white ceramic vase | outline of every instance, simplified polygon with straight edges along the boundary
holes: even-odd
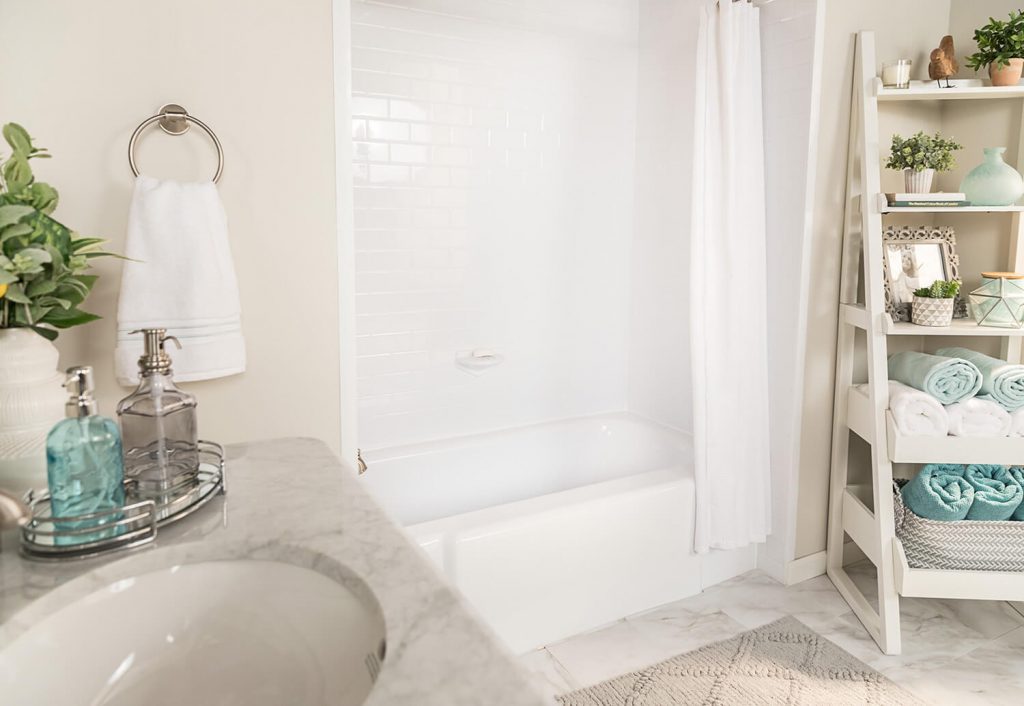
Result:
[[[908,193],[930,193],[935,172],[935,169],[926,169],[919,171],[911,169],[904,169],[905,183],[905,188]]]
[[[29,329],[23,328],[0,329],[0,487],[19,494],[30,488],[46,488],[45,440],[49,431],[64,415],[65,394],[62,388],[64,376],[57,371],[59,353],[52,343]]]

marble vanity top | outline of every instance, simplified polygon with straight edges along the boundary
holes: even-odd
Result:
[[[189,518],[161,530],[154,546],[105,558],[52,564],[27,561],[18,556],[12,532],[7,534],[0,558],[0,650],[44,616],[116,580],[181,563],[238,558],[284,561],[318,570],[365,594],[368,588],[379,604],[387,629],[387,654],[381,674],[366,704],[381,706],[539,706],[545,703],[513,660],[418,551],[322,442],[306,439],[288,439],[228,446],[227,478],[228,493]]]

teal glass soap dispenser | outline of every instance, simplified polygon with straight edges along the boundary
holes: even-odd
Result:
[[[122,517],[117,511],[125,504],[122,444],[117,424],[111,419],[98,415],[94,392],[92,367],[87,366],[69,368],[65,385],[71,394],[66,406],[66,419],[58,423],[48,434],[46,446],[48,480],[53,518],[76,517],[92,513],[106,513],[96,517],[65,522],[55,521],[56,529],[62,531],[96,528],[96,532],[83,532],[55,538],[58,545],[73,545],[105,539],[121,533],[122,527],[112,524]]]

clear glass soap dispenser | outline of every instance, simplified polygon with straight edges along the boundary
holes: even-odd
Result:
[[[66,406],[67,418],[55,425],[48,435],[46,445],[48,481],[53,518],[68,517],[111,511],[97,518],[55,523],[57,530],[76,530],[96,527],[97,531],[55,538],[57,544],[68,545],[99,540],[118,534],[123,530],[120,526],[102,527],[121,519],[121,513],[112,512],[125,505],[121,436],[114,420],[98,415],[94,392],[92,367],[84,366],[69,369],[65,386],[72,392]]]
[[[125,454],[125,476],[134,486],[132,494],[140,499],[151,499],[160,504],[197,483],[199,462],[196,409],[197,405],[195,397],[177,388],[172,380],[171,359],[163,347],[169,339],[181,348],[177,338],[166,335],[166,329],[145,329],[138,332],[144,335],[144,354],[139,358],[140,380],[138,388],[118,404],[117,412],[121,425]]]

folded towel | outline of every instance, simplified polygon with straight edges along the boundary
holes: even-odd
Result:
[[[975,490],[964,478],[964,467],[960,465],[942,464],[930,464],[923,467],[914,478],[902,487],[901,492],[904,504],[917,515],[929,519],[943,521],[965,520],[975,496]]]
[[[988,396],[983,397],[979,396],[946,406],[949,423],[949,434],[953,436],[970,437],[1005,437],[1009,435],[1012,421],[1010,413]]]
[[[1013,479],[1024,488],[1024,468],[1017,466],[1008,468],[1008,472]],[[1024,499],[1022,502],[1014,512],[1010,519],[1018,521],[1024,521]]]
[[[202,380],[241,373],[245,368],[245,348],[241,327],[239,294],[229,245],[226,216],[214,182],[186,183],[159,180],[142,175],[136,178],[129,214],[125,254],[134,261],[125,262],[118,306],[118,338],[114,364],[118,381],[129,386],[138,381],[137,359],[142,354],[142,337],[129,332],[143,328],[165,328],[179,339],[183,349],[172,351],[174,375],[178,381]]]
[[[938,355],[963,359],[971,362],[980,370],[983,379],[979,394],[989,395],[1011,412],[1024,406],[1024,365],[1017,365],[961,347],[949,347],[938,350]]]
[[[1018,509],[1024,497],[1024,488],[1003,466],[995,465],[971,464],[964,470],[964,478],[974,489],[974,500],[965,519],[972,520],[1000,521],[1009,519]]]
[[[915,352],[902,352],[891,355],[888,362],[889,378],[931,395],[943,404],[951,404],[974,396],[981,387],[982,382],[980,373],[975,365],[965,360],[938,356]]]
[[[895,381],[889,381],[889,408],[892,413],[896,426],[901,434],[908,436],[924,436],[943,437],[949,434],[949,421],[946,410],[936,399],[929,394]]]

